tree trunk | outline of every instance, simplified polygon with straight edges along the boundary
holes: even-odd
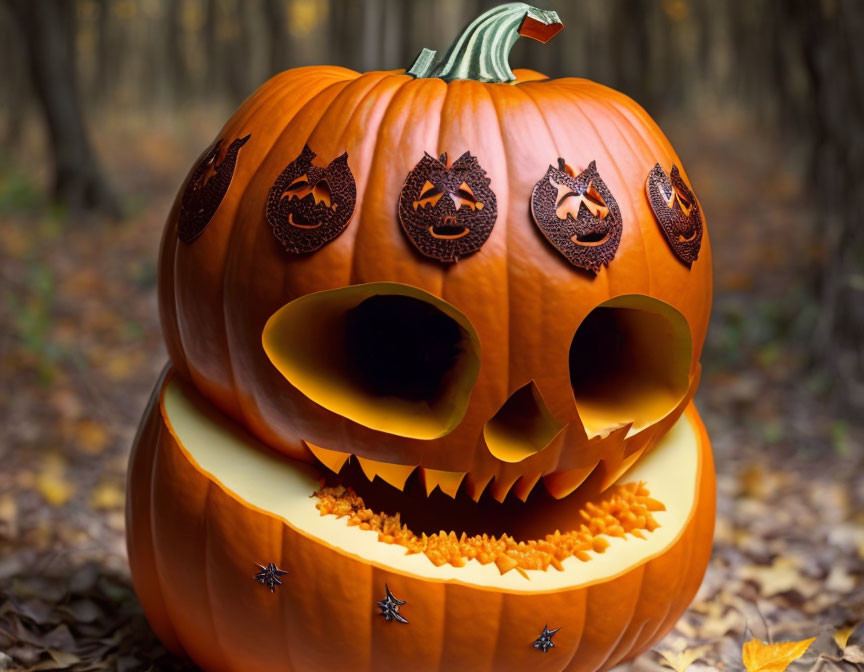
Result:
[[[114,216],[120,216],[119,204],[104,176],[93,151],[86,131],[77,89],[73,44],[75,3],[59,0],[6,0],[17,20],[26,45],[30,75],[35,93],[43,111],[53,156],[54,170],[53,192],[55,200],[68,206],[73,210],[95,210]]]
[[[264,0],[263,8],[268,34],[268,76],[274,75],[290,67],[290,46],[291,42],[287,32],[286,11],[285,2],[281,0]]]
[[[864,6],[856,0],[839,0],[833,3],[796,2],[797,20],[805,21],[804,54],[810,79],[810,118],[813,135],[810,188],[816,210],[816,232],[823,242],[823,255],[819,274],[820,294],[820,314],[813,346],[817,362],[826,368],[840,385],[839,399],[852,409],[864,409],[864,391],[860,382],[864,377],[864,231],[862,227],[864,195],[858,182],[864,171],[864,129],[861,124],[864,113],[864,55],[858,46],[864,25]]]
[[[166,5],[164,44],[167,57],[167,67],[169,75],[170,94],[173,100],[182,101],[187,100],[190,78],[187,65],[185,47],[185,37],[181,20],[183,8],[182,0],[170,0]]]

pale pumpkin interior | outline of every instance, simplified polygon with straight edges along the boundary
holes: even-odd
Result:
[[[389,569],[434,580],[454,580],[486,587],[530,592],[559,589],[603,580],[663,552],[677,539],[689,519],[696,502],[702,453],[695,411],[687,411],[652,452],[640,460],[624,477],[627,482],[644,481],[653,496],[666,506],[654,515],[660,526],[643,539],[610,537],[604,553],[594,553],[590,562],[568,557],[561,570],[530,571],[525,575],[515,572],[501,573],[495,565],[469,561],[465,566],[433,565],[424,554],[406,555],[404,547],[379,542],[375,533],[346,525],[345,520],[331,515],[321,516],[311,495],[319,489],[321,472],[313,466],[293,461],[270,450],[213,409],[194,392],[173,379],[166,384],[162,400],[163,418],[192,465],[241,501],[276,516],[305,535],[342,552]],[[522,510],[522,525],[547,527],[566,520],[568,506],[575,508],[586,497],[581,488],[568,498],[532,504],[530,497]],[[517,509],[503,509],[490,523],[500,528],[505,511],[512,513]],[[458,511],[438,512],[458,526]],[[471,506],[454,501],[453,506]],[[428,500],[427,509],[435,504]]]
[[[480,342],[470,322],[454,307],[435,296],[408,285],[381,282],[358,285],[306,295],[283,306],[267,321],[262,336],[263,347],[270,360],[292,385],[319,405],[372,429],[396,435],[428,440],[445,436],[463,419],[480,365]]]
[[[571,343],[570,356],[570,377],[577,409],[589,437],[605,434],[614,429],[630,424],[630,433],[636,433],[660,420],[677,407],[688,390],[692,351],[691,334],[685,318],[670,305],[644,295],[626,295],[609,300],[592,310],[579,326]]]

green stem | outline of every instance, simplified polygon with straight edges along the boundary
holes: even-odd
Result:
[[[544,43],[560,31],[563,25],[555,11],[539,9],[521,2],[502,5],[485,12],[466,27],[441,60],[436,62],[437,51],[424,49],[406,73],[418,78],[440,78],[446,81],[469,79],[484,82],[512,82],[515,78],[508,61],[511,49],[520,36],[530,37]]]

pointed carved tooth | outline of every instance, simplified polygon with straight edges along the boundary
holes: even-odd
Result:
[[[604,463],[604,475],[601,484],[601,490],[605,490],[612,485],[623,475],[627,472],[630,468],[642,455],[645,451],[646,447],[644,446],[630,455],[625,459],[618,461],[613,465],[608,465]]]
[[[483,493],[493,477],[491,474],[485,477],[474,477],[470,472],[467,476],[465,484],[465,492],[474,502],[478,502]]]
[[[502,504],[510,490],[518,479],[520,475],[516,475],[508,478],[496,477],[490,487],[490,492],[495,500]]]
[[[421,473],[426,490],[427,496],[429,496],[436,486],[443,492],[454,499],[462,481],[466,475],[466,472],[462,472],[446,471],[421,468]]]
[[[525,502],[540,478],[540,472],[532,476],[522,476],[517,482],[512,491],[515,496],[523,502]]]
[[[585,482],[588,477],[594,470],[597,465],[596,464],[589,467],[584,467],[553,473],[543,477],[543,483],[550,495],[557,499],[562,499],[569,495]]]
[[[347,453],[326,449],[306,441],[304,442],[313,454],[319,461],[333,472],[338,474],[351,455]]]
[[[399,490],[403,490],[407,479],[416,468],[416,466],[394,464],[377,461],[362,457],[356,456],[363,472],[371,482],[377,476]]]

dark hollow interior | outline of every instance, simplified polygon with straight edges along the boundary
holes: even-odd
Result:
[[[346,350],[351,373],[358,385],[375,395],[394,396],[413,401],[433,401],[445,392],[445,376],[455,365],[462,351],[463,331],[457,322],[429,303],[408,296],[396,295],[377,295],[366,299],[348,312],[346,318]]]
[[[541,538],[558,530],[565,532],[577,529],[584,521],[579,512],[588,501],[598,503],[613,494],[611,490],[604,493],[600,488],[601,478],[591,475],[579,489],[562,499],[556,499],[549,495],[543,484],[538,482],[524,503],[510,493],[503,503],[498,503],[487,490],[476,503],[460,488],[454,499],[437,489],[428,496],[417,471],[410,475],[403,492],[377,479],[370,483],[353,457],[337,476],[332,474],[325,476],[326,485],[341,485],[352,488],[363,500],[367,508],[392,515],[399,513],[402,521],[417,535],[454,531],[458,537],[464,532],[469,536],[483,534],[497,536],[509,534],[519,541]]]
[[[607,379],[616,378],[625,373],[631,359],[630,336],[627,329],[622,327],[620,316],[621,309],[600,307],[593,310],[584,320],[577,330],[572,341],[569,356],[569,363],[571,383],[576,397],[590,395],[593,388],[604,383]]]

